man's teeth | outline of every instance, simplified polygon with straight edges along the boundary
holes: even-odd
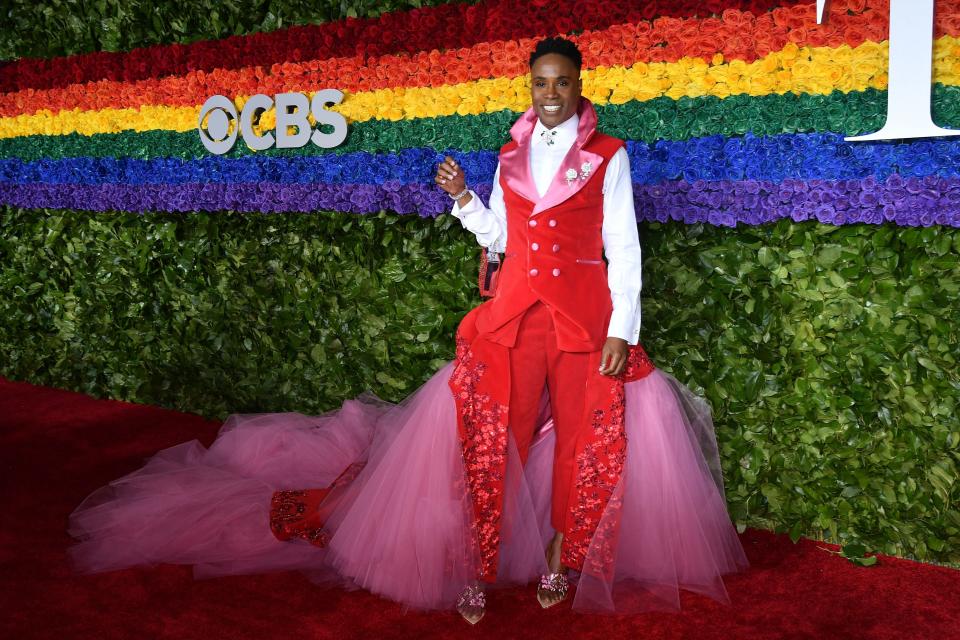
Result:
[[[544,105],[544,110],[550,112],[555,112],[559,111],[560,107],[559,105]]]

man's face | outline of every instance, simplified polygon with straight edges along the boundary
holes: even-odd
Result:
[[[533,107],[541,122],[548,128],[552,128],[570,118],[577,111],[582,88],[578,70],[573,62],[565,56],[553,53],[540,56],[534,63],[531,69],[531,98]]]

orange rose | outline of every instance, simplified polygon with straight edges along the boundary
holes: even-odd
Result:
[[[726,25],[720,18],[714,17],[709,17],[700,21],[698,31],[701,33],[716,33],[725,28],[736,28],[736,25]]]
[[[414,86],[426,87],[427,86],[434,86],[434,79],[431,74],[424,70],[419,70],[412,78]]]
[[[779,7],[773,10],[770,14],[776,26],[784,28],[788,28],[791,17],[787,8]]]
[[[678,32],[682,26],[683,20],[673,17],[666,16],[658,18],[654,21],[654,26],[656,30],[661,32],[666,36],[672,35]]]
[[[801,27],[797,27],[790,30],[787,34],[789,41],[801,45],[806,42],[807,38],[807,30]]]
[[[843,31],[843,40],[852,47],[858,46],[864,42],[870,40],[869,35],[865,29],[855,25],[847,25]]]
[[[632,26],[637,38],[650,34],[653,30],[653,26],[651,22],[647,21],[639,21]]]
[[[729,8],[722,11],[720,18],[724,23],[739,27],[744,22],[745,18],[744,14],[742,11],[735,9]]]
[[[615,52],[620,54],[619,58],[609,52],[605,52],[598,57],[596,61],[596,66],[603,66],[608,67],[616,65],[621,65],[625,66],[629,65],[629,52],[620,50],[622,51]]]
[[[590,56],[595,57],[601,55],[604,49],[604,43],[600,38],[596,38],[588,42],[586,49]]]
[[[820,47],[829,46],[831,43],[831,38],[829,34],[822,30],[812,29],[807,31],[806,41],[806,45],[812,47]]]
[[[466,82],[469,80],[469,75],[466,66],[461,63],[455,64],[449,71],[454,84],[458,84]]]
[[[788,12],[797,25],[805,25],[810,18],[815,24],[816,20],[816,9],[815,4],[811,3],[812,4],[799,4],[788,8]]]
[[[678,30],[676,34],[675,38],[685,39],[692,38],[705,31],[702,24],[694,20],[690,20],[684,22]]]
[[[475,65],[474,70],[477,77],[487,78],[493,77],[493,68],[491,63],[487,60],[481,60]]]
[[[507,64],[511,65],[515,68],[519,68],[528,61],[528,55],[522,52],[520,52],[518,48],[516,51],[507,53]]]

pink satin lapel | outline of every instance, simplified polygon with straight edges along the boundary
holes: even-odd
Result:
[[[571,197],[584,187],[593,177],[604,158],[598,154],[583,150],[575,144],[568,152],[543,198],[535,204],[531,217],[560,204]],[[590,162],[590,169],[586,177],[581,178],[583,164]],[[578,176],[568,182],[565,176],[568,170],[573,170]]]
[[[558,205],[574,195],[592,179],[603,160],[602,156],[582,149],[596,131],[597,118],[595,110],[591,102],[582,96],[578,110],[579,120],[576,140],[566,155],[543,198],[537,202],[531,215],[536,215],[547,209]],[[569,170],[575,171],[577,177],[570,181],[565,178]],[[590,168],[585,177],[580,177],[584,174],[583,165],[589,162]]]
[[[500,172],[510,189],[527,200],[536,203],[540,198],[535,186],[530,169],[530,139],[537,119],[532,106],[515,122],[510,131],[511,136],[517,145],[514,149],[503,154],[500,159]]]

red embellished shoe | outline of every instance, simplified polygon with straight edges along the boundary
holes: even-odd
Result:
[[[480,621],[485,613],[485,594],[483,588],[479,585],[473,585],[465,588],[460,595],[456,606],[457,610],[466,621],[472,625],[474,625]]]
[[[569,591],[569,583],[566,572],[558,572],[547,574],[542,576],[537,591],[537,598],[542,608],[547,609],[565,600]]]

